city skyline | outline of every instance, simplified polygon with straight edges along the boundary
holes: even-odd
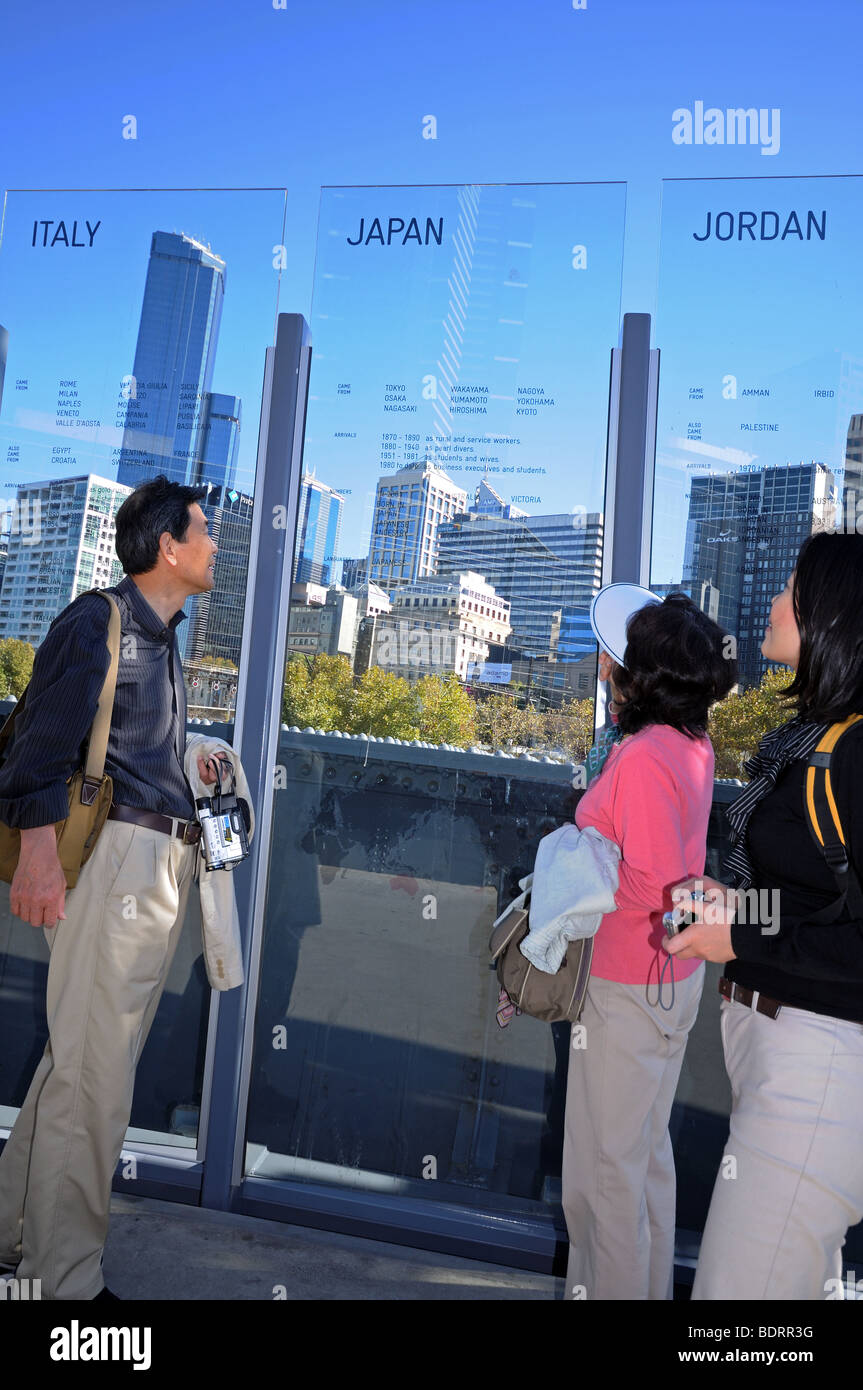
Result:
[[[231,483],[246,492],[254,489],[265,349],[272,343],[278,299],[278,273],[259,249],[283,240],[285,190],[207,192],[158,190],[7,194],[5,201],[0,256],[0,320],[9,332],[7,372],[0,417],[0,455],[7,466],[0,480],[0,496],[21,483],[50,477],[61,461],[71,475],[86,472],[115,477],[129,408],[154,229],[219,250],[229,287],[222,309],[215,383],[223,388],[216,398],[239,401],[255,428],[238,432]],[[101,224],[93,242],[76,261],[60,261],[64,248],[31,247],[33,220],[60,202],[70,226],[75,218]],[[199,424],[205,425],[205,402],[194,402]]]
[[[133,486],[157,472],[184,484],[198,483],[203,450],[210,441],[203,429],[214,372],[225,291],[225,261],[208,247],[184,235],[153,231],[120,454],[117,463],[117,481]],[[226,477],[213,479],[217,486],[226,483]]]

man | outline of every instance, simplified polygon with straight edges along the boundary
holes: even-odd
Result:
[[[131,1113],[135,1072],[175,953],[197,857],[198,828],[193,793],[184,771],[186,700],[176,634],[186,597],[213,589],[216,550],[199,503],[207,489],[183,486],[160,476],[137,487],[117,511],[115,547],[126,575],[110,590],[121,612],[120,658],[105,768],[114,783],[112,809],[74,888],[68,891],[57,852],[55,824],[68,816],[67,777],[80,765],[110,658],[107,643],[109,604],[96,594],[82,594],[54,620],[35,657],[33,674],[10,754],[0,772],[0,819],[21,831],[21,855],[10,889],[10,912],[44,931],[50,951],[47,985],[48,1042],[0,1162],[0,1264],[16,1265],[18,1279],[40,1279],[43,1299],[115,1299],[102,1280],[101,1257],[108,1226],[111,1183]],[[196,762],[203,782],[213,784],[218,774],[200,756]]]

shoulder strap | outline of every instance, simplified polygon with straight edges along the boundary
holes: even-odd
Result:
[[[100,696],[97,710],[88,740],[85,778],[99,782],[103,775],[118,669],[121,632],[121,623],[119,609],[113,597],[104,590],[92,589],[84,592],[100,594],[108,601],[111,609],[107,635],[107,644],[111,657]],[[29,683],[0,730],[0,761],[3,751],[11,736],[16,719],[24,709]]]
[[[854,917],[863,917],[863,893],[857,873],[849,858],[844,833],[835,800],[831,776],[831,763],[837,745],[844,734],[863,718],[862,714],[852,714],[843,721],[833,723],[825,733],[812,754],[805,774],[804,799],[807,823],[814,840],[834,874],[840,893],[839,899],[811,918],[814,923],[830,923],[838,918],[847,902]]]
[[[99,593],[109,602],[110,608],[107,642],[110,658],[88,742],[84,779],[100,783],[103,775],[113,707],[118,669],[121,632],[121,621],[119,609],[115,599],[104,590],[94,589],[86,592]]]

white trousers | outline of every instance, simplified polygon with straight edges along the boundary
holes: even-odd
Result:
[[[107,820],[74,888],[66,892],[65,919],[44,933],[50,949],[46,999],[49,1039],[0,1160],[0,1262],[18,1263],[17,1278],[42,1281],[42,1299],[83,1300],[95,1298],[103,1286],[100,1262],[108,1227],[111,1183],[130,1118],[136,1067],[156,1011],[182,929],[195,860],[195,847],[163,832],[137,824]]]
[[[841,1297],[842,1248],[848,1227],[863,1219],[863,1026],[784,1005],[774,1020],[739,1002],[722,999],[721,1033],[733,1098],[729,1137],[713,1192],[692,1293],[693,1300],[820,1300]]]
[[[562,1180],[563,1206],[570,1242],[566,1297],[594,1300],[664,1300],[673,1297],[676,1179],[668,1123],[689,1033],[697,1015],[705,973],[701,967],[676,985],[674,1004],[668,1012],[658,1005],[656,986],[632,985],[591,977],[582,1020],[584,1035],[573,1029],[573,1044],[583,1040],[585,1047],[571,1046],[568,1074]],[[666,979],[662,1001],[669,1003],[670,990]]]

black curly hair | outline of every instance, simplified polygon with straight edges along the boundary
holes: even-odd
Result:
[[[619,727],[623,734],[632,734],[651,724],[666,724],[693,738],[705,736],[710,706],[726,696],[739,679],[734,642],[687,594],[673,591],[660,603],[649,603],[631,616],[626,629],[625,667],[615,663],[611,677],[621,699],[616,705]]]

